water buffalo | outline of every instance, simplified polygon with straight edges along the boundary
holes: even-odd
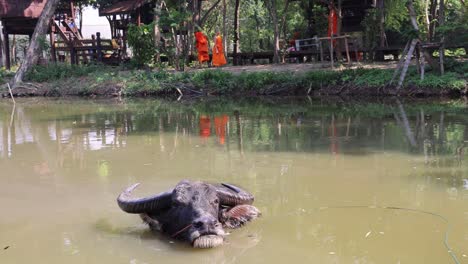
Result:
[[[148,224],[151,229],[160,231],[174,238],[190,242],[193,247],[200,248],[211,248],[223,244],[225,233],[223,227],[232,228],[237,228],[258,217],[260,213],[257,208],[251,205],[254,200],[254,196],[239,187],[229,184],[213,184],[183,180],[176,185],[172,190],[152,196],[141,198],[132,198],[131,193],[139,184],[132,185],[119,195],[117,201],[120,208],[127,213],[139,214],[143,221]]]

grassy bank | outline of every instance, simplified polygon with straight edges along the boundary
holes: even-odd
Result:
[[[466,94],[468,85],[468,63],[453,62],[444,76],[431,72],[427,73],[425,79],[421,81],[415,69],[410,69],[403,88],[397,91],[394,85],[388,85],[394,70],[372,69],[351,69],[339,71],[317,70],[301,73],[277,72],[247,72],[236,74],[227,71],[210,69],[190,72],[175,72],[147,70],[128,70],[100,65],[74,66],[61,64],[46,66],[36,66],[27,76],[27,81],[33,83],[35,88],[23,90],[20,88],[16,91],[17,95],[24,94],[54,96],[79,95],[87,96],[92,95],[117,96],[178,95],[230,95],[239,96],[276,95],[303,95],[307,94],[330,95],[423,95]],[[2,74],[3,82],[7,79],[8,75]]]

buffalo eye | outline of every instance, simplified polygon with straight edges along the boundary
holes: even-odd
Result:
[[[219,204],[219,199],[215,199],[214,202],[214,204]]]

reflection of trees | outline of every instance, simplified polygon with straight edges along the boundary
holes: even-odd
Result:
[[[34,140],[38,152],[59,168],[69,165],[87,168],[86,157],[90,151],[96,151],[108,148],[116,150],[129,147],[129,144],[143,144],[128,142],[128,136],[144,136],[146,145],[157,141],[160,151],[164,151],[173,156],[178,155],[179,142],[183,141],[192,145],[199,144],[199,117],[206,114],[212,121],[226,114],[226,123],[218,122],[223,128],[211,126],[211,133],[207,143],[226,149],[232,145],[236,146],[240,154],[249,151],[279,151],[337,153],[348,155],[363,155],[375,151],[397,151],[423,155],[428,165],[442,168],[462,163],[466,155],[465,147],[468,136],[466,115],[451,111],[449,107],[434,107],[437,111],[424,107],[416,108],[411,104],[404,105],[397,100],[395,107],[381,108],[377,105],[358,105],[338,107],[325,104],[308,109],[300,103],[286,107],[279,104],[264,105],[260,107],[256,104],[243,104],[238,106],[226,105],[226,111],[206,109],[198,111],[178,104],[166,105],[160,101],[148,101],[128,106],[120,104],[116,107],[94,112],[76,107],[71,112],[66,104],[50,106],[62,114],[52,113],[41,105],[21,105],[21,114],[10,123],[9,110],[1,112],[1,129],[2,159],[7,157],[8,150],[15,156],[17,146],[25,143],[18,138],[26,136]],[[221,144],[220,132],[226,135],[226,144]]]
[[[414,137],[413,133],[409,124],[408,118],[405,111],[403,106],[399,100],[397,98],[396,102],[397,101],[398,112],[394,113],[395,119],[397,123],[402,129],[405,133],[407,139],[411,147],[415,147],[416,145],[416,141]]]

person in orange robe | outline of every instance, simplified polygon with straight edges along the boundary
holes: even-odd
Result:
[[[211,126],[210,117],[205,115],[201,115],[199,119],[199,121],[200,137],[205,139],[210,137],[211,131]]]
[[[219,32],[217,32],[216,35],[212,52],[213,57],[212,60],[212,65],[216,67],[222,66],[226,64],[227,63],[226,60],[224,53],[223,40]]]
[[[209,61],[208,44],[208,39],[202,32],[198,31],[199,32],[195,32],[196,44],[196,48],[198,52],[198,59],[200,63],[201,64]]]
[[[330,37],[336,35],[338,30],[337,31],[338,25],[338,19],[335,6],[334,5],[332,1],[329,5],[329,8],[330,12],[328,18],[328,37]],[[336,40],[333,40],[333,44],[335,47],[336,43]]]
[[[229,120],[229,117],[226,115],[223,115],[219,116],[215,116],[214,118],[215,132],[219,140],[219,142],[222,146],[223,145],[225,144],[226,132],[226,127]]]

